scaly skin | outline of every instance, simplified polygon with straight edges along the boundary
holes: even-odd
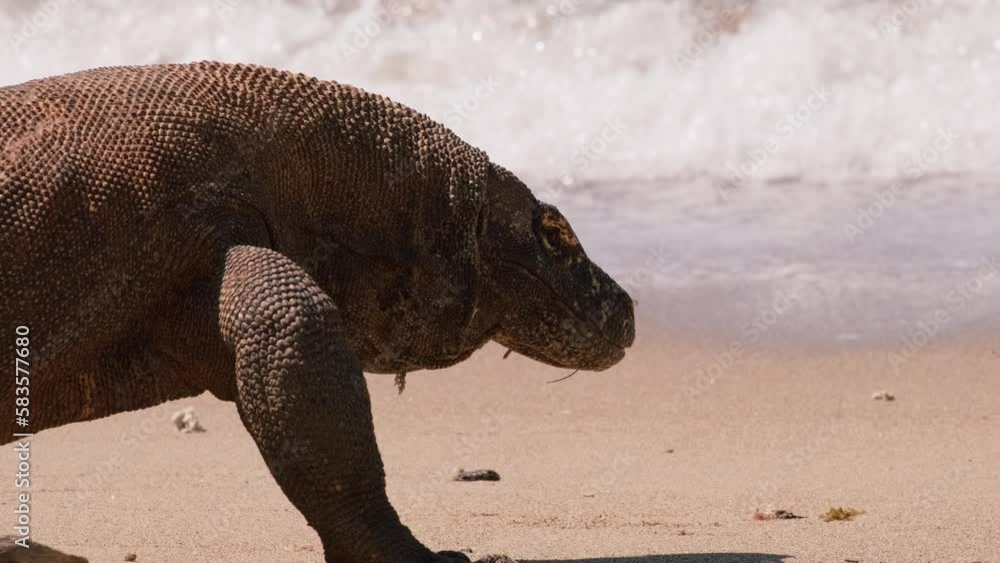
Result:
[[[389,100],[348,86],[251,65],[201,64],[96,69],[0,89],[0,318],[10,359],[17,325],[30,327],[30,431],[90,420],[208,391],[233,402],[280,486],[321,537],[327,561],[419,562],[448,561],[416,541],[388,503],[363,372],[395,373],[454,365],[492,339],[537,360],[562,367],[601,370],[619,361],[635,336],[629,295],[587,258],[566,220],[554,208],[538,202],[517,178],[425,116]],[[14,405],[14,380],[2,379],[0,405]]]

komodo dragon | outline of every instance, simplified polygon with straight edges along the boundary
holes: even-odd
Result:
[[[5,436],[103,417],[207,392],[232,402],[282,490],[319,534],[327,562],[450,562],[455,555],[433,554],[410,534],[387,499],[363,372],[394,373],[456,365],[490,340],[548,365],[598,371],[617,363],[634,340],[633,304],[628,294],[587,257],[567,221],[554,207],[539,202],[519,179],[428,117],[390,100],[347,85],[261,67],[204,62],[195,64],[102,68],[0,88],[0,318],[9,362],[15,352],[16,327],[27,326],[30,357],[30,423],[26,429],[11,422]],[[3,377],[0,406],[15,408],[15,379]]]

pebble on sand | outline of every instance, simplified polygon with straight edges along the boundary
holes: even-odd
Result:
[[[458,469],[457,473],[452,479],[456,481],[500,481],[500,476],[496,471],[488,469],[466,471],[463,469]]]
[[[752,515],[752,520],[767,520],[790,519],[799,519],[804,517],[796,515],[790,511],[778,509],[768,509],[764,510],[756,509]]]
[[[177,430],[183,433],[200,432],[206,431],[201,425],[193,407],[188,407],[174,413],[171,419]]]
[[[895,397],[893,393],[885,390],[881,390],[876,392],[872,394],[872,400],[894,401]]]

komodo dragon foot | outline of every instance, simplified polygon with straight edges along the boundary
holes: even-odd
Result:
[[[474,563],[517,563],[516,561],[504,555],[488,555],[478,560]],[[447,557],[450,561],[467,562],[471,560],[463,553],[451,551],[441,551],[438,555]]]
[[[15,544],[13,536],[2,536],[0,540],[0,563],[89,563],[85,558],[66,554],[33,541],[25,548]]]

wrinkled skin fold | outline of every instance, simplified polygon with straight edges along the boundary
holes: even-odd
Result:
[[[31,403],[48,406],[32,413],[31,431],[142,408],[207,391],[236,404],[242,420],[283,491],[321,537],[327,562],[435,562],[465,559],[460,554],[431,552],[411,535],[388,502],[363,371],[393,373],[453,366],[492,339],[538,361],[562,367],[601,371],[620,361],[635,337],[630,296],[588,258],[567,220],[555,208],[539,202],[521,181],[436,122],[391,100],[345,85],[260,67],[198,62],[194,64],[99,69],[0,88],[0,313],[4,330],[30,325]],[[0,401],[14,403],[14,380],[3,380]]]

